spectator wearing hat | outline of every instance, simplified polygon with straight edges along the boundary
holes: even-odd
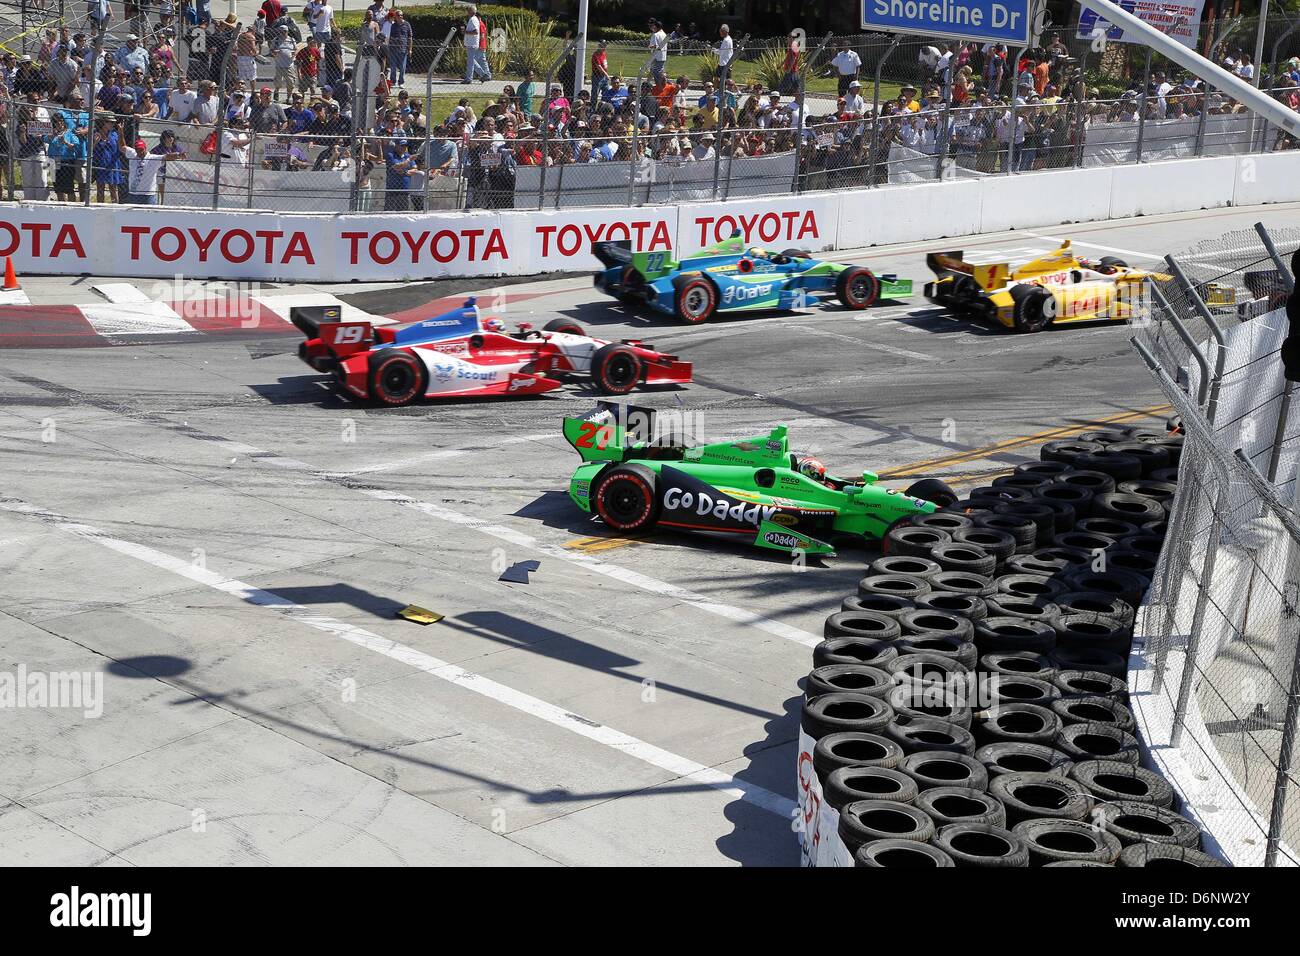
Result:
[[[272,95],[277,98],[282,88],[287,95],[298,89],[298,79],[295,62],[295,56],[297,52],[297,45],[290,35],[287,26],[282,24],[277,26],[275,35],[271,41],[271,56],[274,68],[274,77],[272,87]]]
[[[119,200],[118,192],[122,179],[121,152],[120,140],[116,118],[107,117],[97,121],[90,152],[93,169],[93,178],[96,188],[96,201],[100,203],[107,201],[115,203]]]
[[[859,116],[866,114],[866,105],[861,93],[861,81],[854,79],[849,82],[844,99],[844,106],[845,112]]]
[[[53,98],[57,100],[64,100],[76,86],[80,73],[80,65],[72,56],[72,50],[69,44],[64,43],[59,45],[48,68],[48,72]]]
[[[143,139],[137,139],[130,150],[123,144],[123,154],[127,161],[127,190],[125,202],[135,204],[157,205],[158,201],[159,178],[165,162],[170,159],[180,160],[184,155],[178,151],[162,153],[147,151],[147,146]]]
[[[250,126],[255,133],[263,134],[280,132],[286,128],[288,121],[284,108],[273,99],[272,87],[262,86],[249,111]]]
[[[113,61],[115,65],[129,72],[136,68],[147,70],[149,63],[149,57],[147,52],[141,45],[138,36],[133,33],[128,35],[125,45],[118,47],[113,56]]]
[[[714,160],[715,156],[714,145],[717,138],[710,132],[704,132],[699,138],[686,157],[686,162],[702,162]]]
[[[67,202],[75,201],[81,165],[83,165],[84,145],[81,139],[69,127],[64,113],[60,112],[51,116],[51,132],[47,139],[46,154],[55,164],[54,184],[53,191],[57,200]]]
[[[412,174],[417,165],[415,158],[409,155],[408,144],[406,138],[393,138],[388,141],[388,147],[385,152],[386,171],[384,207],[386,211],[409,211]]]
[[[222,131],[220,153],[223,160],[232,163],[237,166],[245,167],[249,165],[249,155],[248,150],[252,143],[252,139],[247,130],[247,122],[244,115],[238,113],[229,119]]]
[[[214,126],[220,114],[221,105],[216,93],[216,85],[210,80],[203,80],[198,83],[193,109],[190,116],[189,122],[203,126]]]

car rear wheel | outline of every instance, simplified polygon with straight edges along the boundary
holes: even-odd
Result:
[[[848,308],[856,310],[866,309],[878,299],[880,291],[880,283],[876,276],[868,269],[861,267],[851,267],[838,274],[836,281],[836,293],[840,302]]]
[[[1013,311],[1014,330],[1019,333],[1036,333],[1045,328],[1051,321],[1055,298],[1050,292],[1037,286],[1021,284],[1012,288],[1010,293],[1014,302]]]
[[[640,383],[644,374],[644,364],[641,358],[629,347],[619,344],[610,344],[602,347],[593,355],[591,366],[591,374],[593,382],[602,394],[613,395],[620,395],[628,393]]]
[[[556,332],[581,336],[585,336],[586,333],[582,326],[573,320],[561,318],[550,320],[543,328],[544,331],[551,332]]]
[[[608,527],[619,532],[632,533],[648,530],[656,524],[659,510],[656,473],[643,466],[631,464],[611,468],[600,478],[592,497],[596,511]]]
[[[369,363],[369,387],[371,397],[382,404],[390,406],[403,406],[409,404],[425,394],[428,375],[419,359],[407,352],[397,349],[385,349],[372,356]]]
[[[699,324],[708,320],[716,310],[718,297],[716,289],[711,282],[703,278],[694,278],[683,283],[677,291],[677,314],[683,321],[693,324]]]

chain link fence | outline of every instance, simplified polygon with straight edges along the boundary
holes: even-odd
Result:
[[[79,201],[98,201],[102,180],[103,194],[197,207],[254,209],[288,213],[580,207],[715,200],[900,184],[1293,148],[1296,143],[1212,88],[1174,86],[1138,47],[1118,43],[1102,49],[1064,29],[1044,36],[1042,51],[1008,50],[897,35],[734,37],[733,56],[720,64],[715,43],[673,39],[663,60],[654,60],[646,43],[589,41],[578,90],[577,43],[525,22],[495,26],[471,77],[464,39],[451,27],[444,36],[397,40],[393,24],[359,26],[346,18],[320,33],[290,13],[271,24],[227,18],[198,23],[189,5],[155,0],[116,6],[105,23],[79,3],[61,9],[54,43],[66,36],[87,62],[70,76],[39,31],[19,31],[0,51],[36,47],[37,80],[18,68],[0,105],[6,198],[65,202],[70,177]],[[148,154],[170,155],[148,197],[129,190],[130,160],[139,139]],[[1270,49],[1278,59],[1300,44],[1288,21],[1269,24]],[[1215,46],[1216,59],[1232,58],[1242,31],[1226,31]],[[1290,82],[1286,69],[1268,67],[1269,82]]]
[[[1300,419],[1291,402],[1292,384],[1283,377],[1279,350],[1289,328],[1282,305],[1294,282],[1286,262],[1300,245],[1300,229],[1267,233],[1261,229],[1231,234],[1169,259],[1169,279],[1155,282],[1150,313],[1136,323],[1135,344],[1168,396],[1185,435],[1168,533],[1141,621],[1149,680],[1142,705],[1151,752],[1177,755],[1164,766],[1187,771],[1180,781],[1186,798],[1230,860],[1247,865],[1294,865],[1300,862],[1300,801],[1291,796],[1300,683],[1296,654],[1300,625],[1300,531],[1295,480],[1300,454]]]

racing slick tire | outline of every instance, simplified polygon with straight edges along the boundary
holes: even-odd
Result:
[[[909,496],[931,502],[940,508],[949,506],[957,502],[959,497],[948,484],[938,479],[929,478],[918,481],[909,486],[904,493]]]
[[[413,355],[400,349],[383,349],[369,358],[368,386],[371,398],[381,404],[394,407],[408,405],[424,395],[427,387],[427,371],[419,359]]]
[[[854,266],[840,272],[836,279],[836,295],[840,302],[849,309],[863,310],[875,303],[879,296],[880,290],[880,281],[869,269]]]
[[[557,318],[550,321],[543,327],[543,331],[569,334],[585,336],[586,332],[580,324],[570,319],[562,318]]]
[[[609,344],[600,348],[592,357],[590,374],[596,387],[603,395],[623,395],[633,390],[643,379],[645,370],[644,361],[628,346],[620,344]]]
[[[1018,333],[1034,333],[1042,331],[1051,321],[1054,310],[1054,298],[1050,292],[1038,286],[1024,283],[1011,287],[1010,294],[1013,300],[1013,328]]]
[[[719,295],[716,286],[700,274],[681,282],[676,289],[675,302],[676,315],[681,320],[690,324],[702,324],[712,317],[717,308]]]
[[[656,474],[646,467],[635,464],[620,465],[605,472],[591,492],[593,504],[597,512],[608,527],[622,533],[636,533],[648,530],[654,526],[658,517],[660,505]]]

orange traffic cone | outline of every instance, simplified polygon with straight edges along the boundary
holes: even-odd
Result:
[[[0,291],[13,291],[20,290],[21,287],[17,279],[15,268],[11,257],[6,257],[6,262],[4,284]]]

